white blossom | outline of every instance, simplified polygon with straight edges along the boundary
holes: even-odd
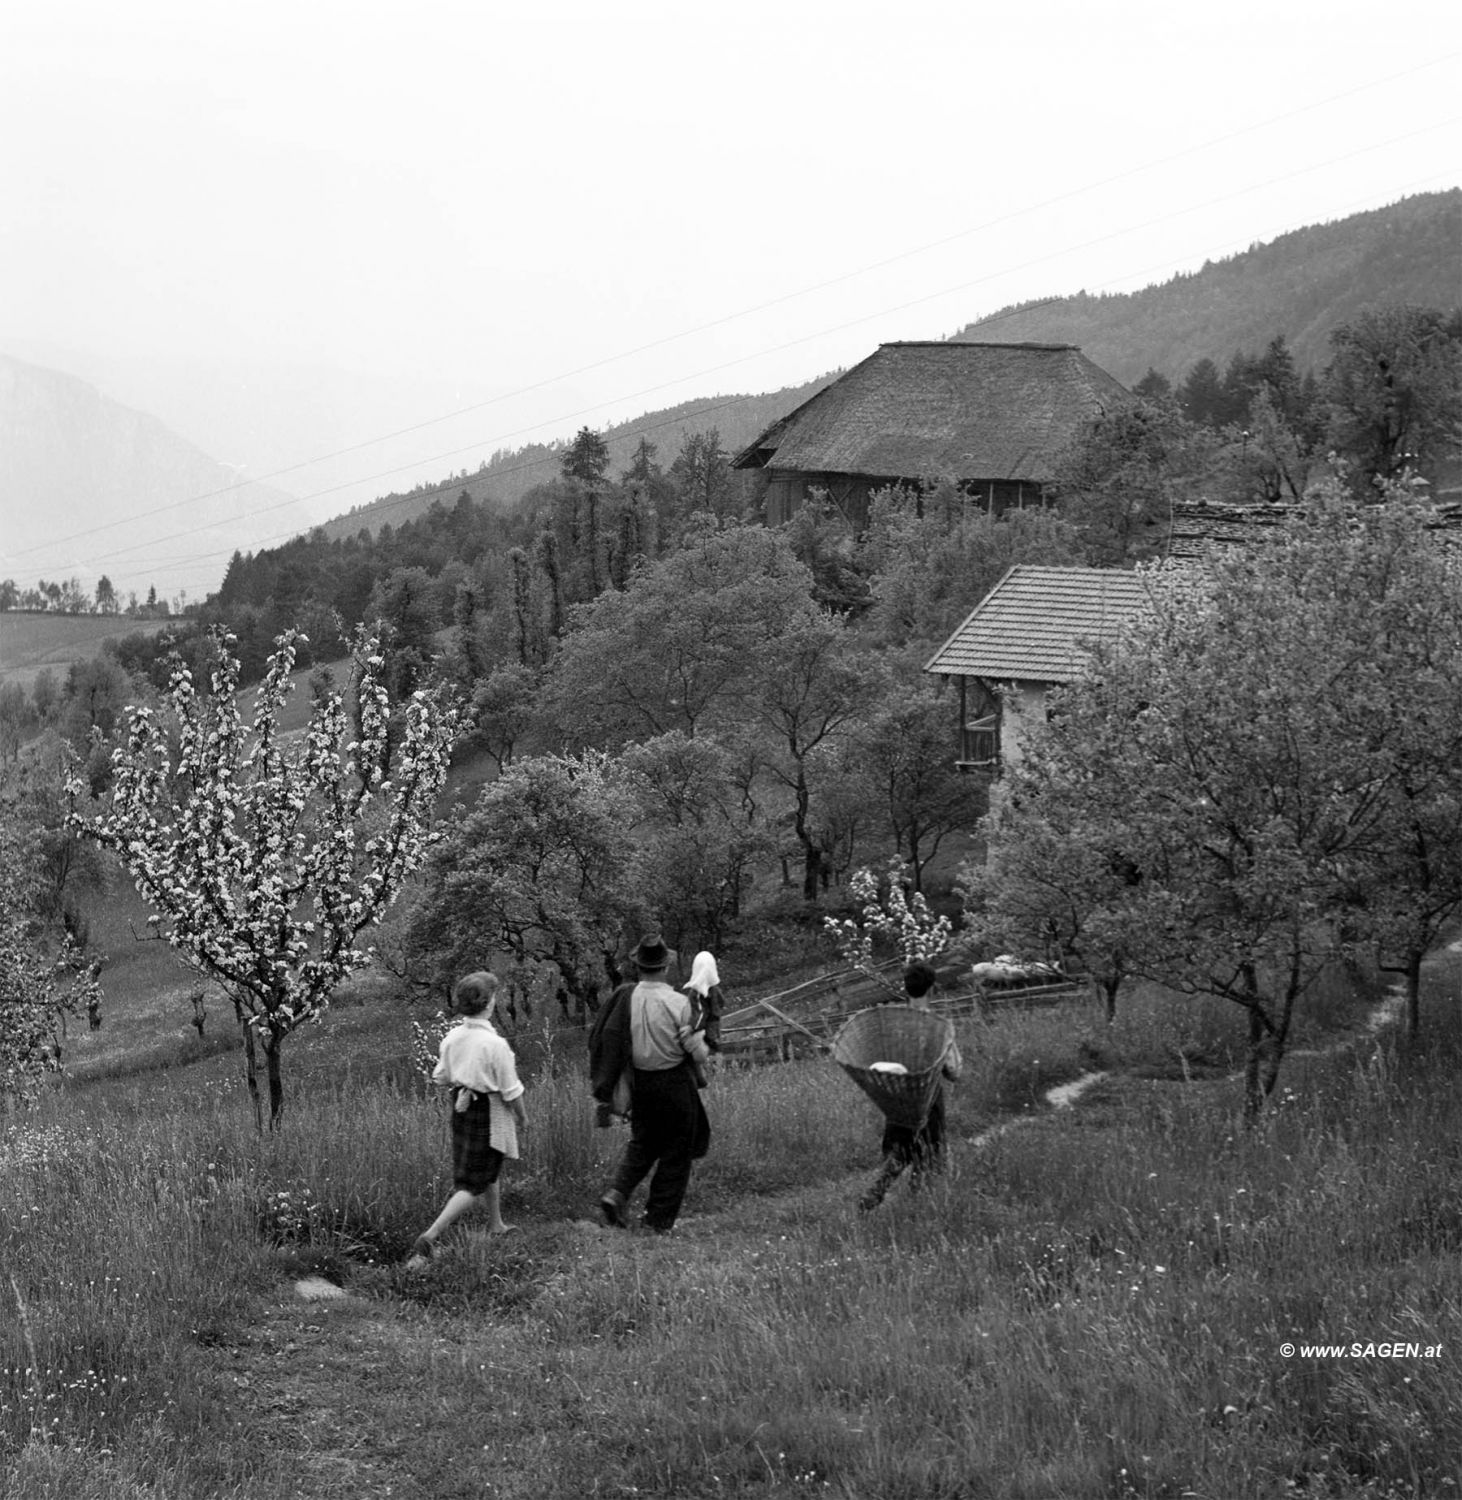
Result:
[[[297,633],[282,635],[254,697],[253,721],[246,731],[237,701],[239,668],[228,634],[216,630],[209,692],[199,695],[186,665],[174,672],[167,697],[178,734],[174,758],[159,720],[147,709],[129,710],[125,743],[114,753],[114,782],[109,805],[95,818],[72,817],[77,825],[115,853],[155,912],[165,936],[196,968],[223,984],[244,1026],[259,1036],[274,1065],[279,1044],[300,1022],[320,1017],[340,980],[367,961],[355,938],[379,920],[424,857],[458,719],[446,699],[419,698],[409,706],[393,784],[384,782],[391,705],[379,677],[384,661],[373,640],[358,641],[353,686],[361,706],[358,737],[347,743],[347,716],[339,693],[315,705],[301,740],[287,742],[279,726],[290,692]]]
[[[895,946],[904,964],[933,961],[949,947],[953,926],[947,917],[935,917],[921,892],[907,893],[908,867],[903,857],[895,856],[887,862],[884,889],[878,875],[868,867],[858,869],[850,879],[850,890],[863,907],[858,920],[826,917],[823,924],[849,965],[881,979],[874,958],[874,942],[881,940]]]

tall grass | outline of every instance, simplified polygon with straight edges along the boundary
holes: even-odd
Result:
[[[1097,1067],[1222,1053],[1232,1018],[1137,995],[1114,1029],[1084,1005],[962,1027],[967,1077],[950,1091],[953,1147],[946,1172],[865,1216],[852,1207],[879,1134],[871,1106],[825,1059],[720,1073],[707,1097],[716,1137],[693,1177],[683,1234],[670,1240],[593,1230],[582,1223],[624,1137],[593,1128],[581,1073],[546,1058],[530,1082],[524,1158],[505,1174],[504,1207],[524,1232],[504,1242],[459,1230],[439,1263],[407,1275],[399,1257],[449,1190],[444,1113],[416,1082],[300,1077],[282,1133],[258,1139],[236,1083],[146,1092],[142,1079],[116,1086],[103,1109],[57,1100],[0,1137],[0,1495],[28,1500],[404,1493],[539,1497],[582,1494],[927,1496],[1411,1496],[1451,1494],[1462,1480],[1462,1320],[1456,1268],[1462,1248],[1462,1042],[1455,1014],[1413,1053],[1388,1040],[1294,1062],[1269,1118],[1246,1132],[1235,1084],[1111,1075],[1096,1108],[1054,1114],[1031,1106],[1045,1085]],[[1284,1358],[1282,1343],[1441,1345],[1434,1358]],[[354,1294],[335,1321],[290,1302],[288,1277],[323,1269]],[[1022,1128],[985,1133],[990,1121],[1015,1116]]]
[[[185,1418],[193,1396],[171,1359],[175,1351],[220,1337],[242,1317],[250,1290],[263,1284],[246,1179],[214,1150],[207,1132],[142,1131],[92,1122],[79,1127],[55,1122],[34,1130],[11,1131],[0,1146],[0,1182],[5,1196],[0,1254],[6,1269],[0,1299],[12,1304],[0,1324],[0,1433],[8,1439],[35,1433],[52,1441],[115,1442],[139,1420]]]
[[[625,1429],[640,1434],[616,1479],[654,1494],[834,1490],[855,1495],[1441,1495],[1462,1478],[1462,1423],[1456,1357],[1462,1326],[1454,1264],[1462,1243],[1462,1109],[1449,1082],[1457,1048],[1424,1089],[1403,1088],[1388,1062],[1342,1062],[1316,1080],[1314,1103],[1290,1102],[1260,1133],[1244,1132],[1209,1093],[1148,1086],[1134,1096],[1128,1119],[1096,1138],[1051,1119],[1001,1136],[896,1215],[865,1220],[831,1214],[743,1244],[734,1257],[655,1264],[654,1291],[609,1279],[576,1288],[547,1311],[558,1344],[582,1350],[607,1329],[632,1328],[638,1358],[592,1354],[602,1388],[614,1368],[635,1382],[618,1403]],[[1399,1340],[1440,1347],[1441,1358],[1286,1360],[1287,1341],[1346,1344]]]

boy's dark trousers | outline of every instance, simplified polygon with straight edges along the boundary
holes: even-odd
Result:
[[[939,1167],[942,1156],[945,1132],[945,1107],[942,1086],[934,1097],[924,1124],[916,1130],[891,1123],[885,1125],[882,1141],[884,1160],[874,1181],[859,1202],[864,1211],[878,1207],[889,1189],[906,1168],[913,1166],[913,1184],[917,1185],[925,1170]]]

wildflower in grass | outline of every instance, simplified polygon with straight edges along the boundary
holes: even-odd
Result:
[[[0,1137],[0,1171],[10,1168],[34,1168],[52,1174],[87,1155],[90,1149],[86,1139],[59,1127],[20,1128],[8,1136]]]
[[[266,1237],[278,1243],[308,1243],[324,1226],[326,1211],[306,1184],[298,1184],[292,1187],[276,1189],[264,1195],[259,1205],[258,1216],[260,1227]]]

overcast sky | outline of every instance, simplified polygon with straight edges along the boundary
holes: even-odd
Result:
[[[367,478],[407,455],[400,443],[351,457],[357,492],[316,497],[321,513],[510,448],[705,394],[775,388],[863,358],[882,339],[938,338],[1010,302],[1044,295],[1137,288],[1289,230],[1462,181],[1462,8],[1452,0],[1187,5],[1168,0],[1062,0],[761,3],[403,3],[0,0],[0,348],[70,350],[76,369],[154,365],[329,369],[398,395],[324,431],[241,435],[222,459],[268,468],[471,405],[472,416],[415,433],[401,478]],[[301,470],[276,482],[310,496],[326,476]],[[156,414],[187,429],[182,409]]]

